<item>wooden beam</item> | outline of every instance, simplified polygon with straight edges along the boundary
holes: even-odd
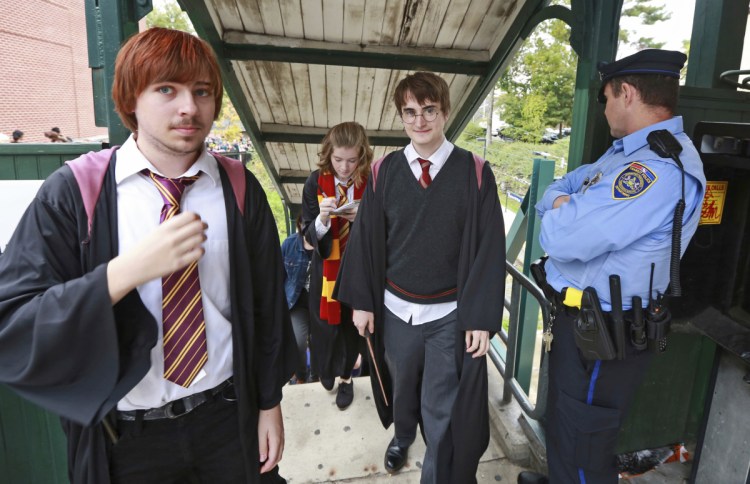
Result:
[[[380,46],[361,44],[350,44],[289,38],[232,31],[224,33],[221,51],[225,59],[238,60],[271,61],[297,63],[409,70],[425,70],[442,73],[450,73],[468,75],[485,75],[491,62],[488,51],[447,49]]]
[[[273,160],[267,146],[262,140],[258,123],[253,116],[251,108],[242,88],[240,79],[232,66],[230,61],[221,55],[222,40],[205,2],[198,0],[178,0],[182,10],[187,13],[199,37],[207,41],[217,54],[226,93],[228,94],[246,130],[257,153],[269,176],[274,187],[286,204],[285,192],[282,188],[277,172],[273,164]]]
[[[300,143],[319,144],[329,130],[325,128],[307,127],[265,123],[260,126],[261,137],[264,142]],[[370,144],[374,146],[403,146],[409,143],[409,139],[402,130],[367,130],[367,134]]]

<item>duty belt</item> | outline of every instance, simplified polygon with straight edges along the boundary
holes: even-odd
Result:
[[[582,296],[582,291],[572,287],[564,287],[560,293],[547,284],[549,291],[552,295],[551,302],[552,300],[555,310],[559,311],[563,310],[569,315],[573,316],[577,315],[580,309]]]
[[[228,400],[236,400],[236,396],[229,390],[233,390],[233,385],[231,378],[213,388],[168,403],[161,407],[143,410],[117,411],[117,419],[128,421],[135,421],[139,412],[143,413],[143,420],[173,419],[185,415],[201,405],[212,400],[220,393]]]

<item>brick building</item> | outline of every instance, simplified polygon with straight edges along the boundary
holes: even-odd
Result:
[[[43,133],[54,126],[59,127],[63,134],[77,139],[107,134],[107,129],[95,127],[91,75],[88,58],[84,0],[0,0],[0,133],[10,136],[14,129],[23,130],[25,142],[48,142]]]

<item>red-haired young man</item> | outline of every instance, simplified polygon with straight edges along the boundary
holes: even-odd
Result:
[[[280,403],[282,387],[294,370],[293,338],[284,296],[284,275],[276,226],[260,184],[241,164],[206,152],[203,142],[220,110],[222,95],[221,73],[209,44],[184,32],[155,28],[135,35],[124,44],[116,60],[113,96],[118,114],[133,133],[120,148],[85,155],[50,175],[21,221],[0,263],[0,379],[21,395],[61,416],[68,438],[70,478],[73,483],[283,482],[277,471],[284,440]],[[97,198],[87,184],[102,189]],[[97,168],[102,176],[90,182]],[[91,198],[96,202],[93,210],[87,210]]]

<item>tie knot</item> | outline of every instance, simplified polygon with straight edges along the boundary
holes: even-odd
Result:
[[[418,161],[422,169],[422,173],[419,179],[419,183],[423,188],[427,188],[431,184],[432,180],[429,171],[429,169],[432,163],[428,160],[423,159],[418,157]]]
[[[159,190],[165,204],[177,206],[179,205],[182,195],[187,187],[197,181],[200,175],[176,178],[170,178],[164,177],[146,169],[142,172],[150,178]]]

